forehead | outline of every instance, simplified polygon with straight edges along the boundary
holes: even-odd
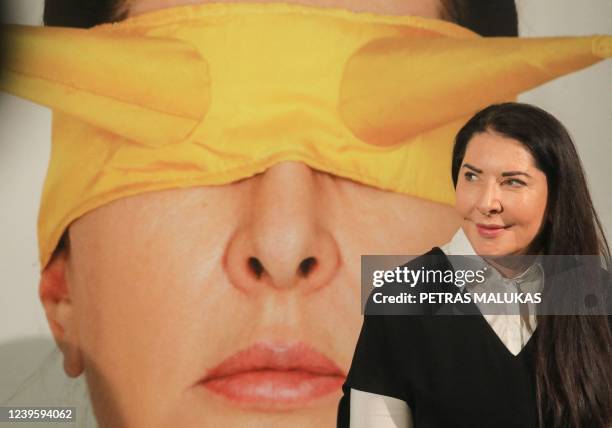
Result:
[[[284,3],[290,3],[316,7],[333,8],[339,8],[359,12],[367,12],[392,15],[412,15],[430,18],[440,18],[443,14],[443,10],[442,3],[448,0],[285,0]],[[134,16],[161,9],[180,6],[211,3],[277,3],[279,0],[126,0],[126,5],[130,16]]]
[[[488,132],[473,135],[468,144],[464,158],[463,163],[468,163],[473,166],[486,172],[498,172],[514,170],[519,170],[526,171],[536,168],[535,160],[527,148],[520,141],[511,138]]]

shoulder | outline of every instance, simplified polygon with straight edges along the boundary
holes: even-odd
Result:
[[[365,314],[381,316],[390,315],[395,325],[398,321],[395,317],[399,315],[430,315],[438,309],[436,305],[429,303],[421,303],[419,297],[422,292],[443,292],[448,290],[448,284],[436,281],[442,281],[440,275],[431,281],[424,282],[421,278],[426,277],[423,272],[440,271],[445,272],[453,269],[449,259],[439,247],[434,247],[429,251],[415,258],[404,264],[392,269],[399,272],[392,281],[385,281],[380,287],[374,287],[370,292],[365,307]]]
[[[433,247],[431,250],[413,259],[402,266],[412,269],[422,268],[431,269],[452,269],[452,266],[448,257],[440,247]]]

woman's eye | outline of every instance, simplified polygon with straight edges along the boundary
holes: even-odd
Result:
[[[512,187],[521,187],[526,185],[527,184],[523,181],[519,179],[508,179],[503,182],[503,184],[506,184]]]
[[[477,175],[471,172],[466,172],[464,175],[467,181],[475,181],[477,179]]]

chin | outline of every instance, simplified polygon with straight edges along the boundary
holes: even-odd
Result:
[[[483,256],[503,256],[511,254],[513,251],[505,246],[488,242],[483,243],[479,243],[474,246],[474,251],[475,249],[476,254]]]

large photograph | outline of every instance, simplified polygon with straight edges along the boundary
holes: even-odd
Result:
[[[3,299],[0,304],[0,407],[74,407],[76,426],[129,427],[344,427],[445,426],[434,414],[454,411],[442,401],[419,408],[420,400],[381,387],[387,352],[378,340],[389,332],[377,323],[363,322],[360,285],[361,255],[419,255],[441,247],[445,253],[512,253],[606,254],[604,235],[612,229],[612,201],[609,196],[612,98],[609,94],[612,50],[611,5],[603,0],[592,1],[588,8],[571,1],[345,0],[256,1],[138,0],[88,1],[10,0],[3,15],[0,109],[1,257]],[[562,404],[585,396],[541,379],[557,376],[563,349],[589,348],[588,354],[567,354],[582,374],[610,359],[610,329],[604,316],[573,331],[584,319],[565,325],[529,321],[529,314],[517,322],[530,333],[507,346],[518,355],[538,329],[553,332],[548,347],[522,353],[527,366],[545,351],[556,352],[551,371],[517,371],[515,377],[536,376],[517,390],[520,410],[501,404],[501,411],[487,419],[455,419],[460,426],[510,425],[525,415],[558,427],[562,418],[576,426],[610,423],[611,403],[603,398],[576,407]],[[441,369],[442,364],[411,357],[417,390],[437,395],[438,377],[423,375]],[[611,392],[599,383],[611,377],[604,364],[597,382],[582,376],[585,394]],[[568,332],[600,331],[602,347]],[[401,327],[411,340],[435,329],[418,330],[411,322]],[[448,354],[478,362],[483,356],[450,349]],[[541,391],[564,410],[544,409]],[[478,213],[492,222],[469,229]],[[500,185],[475,191],[478,179]],[[503,232],[491,219],[514,222]],[[551,203],[558,192],[568,204]],[[502,180],[486,174],[499,169]]]

